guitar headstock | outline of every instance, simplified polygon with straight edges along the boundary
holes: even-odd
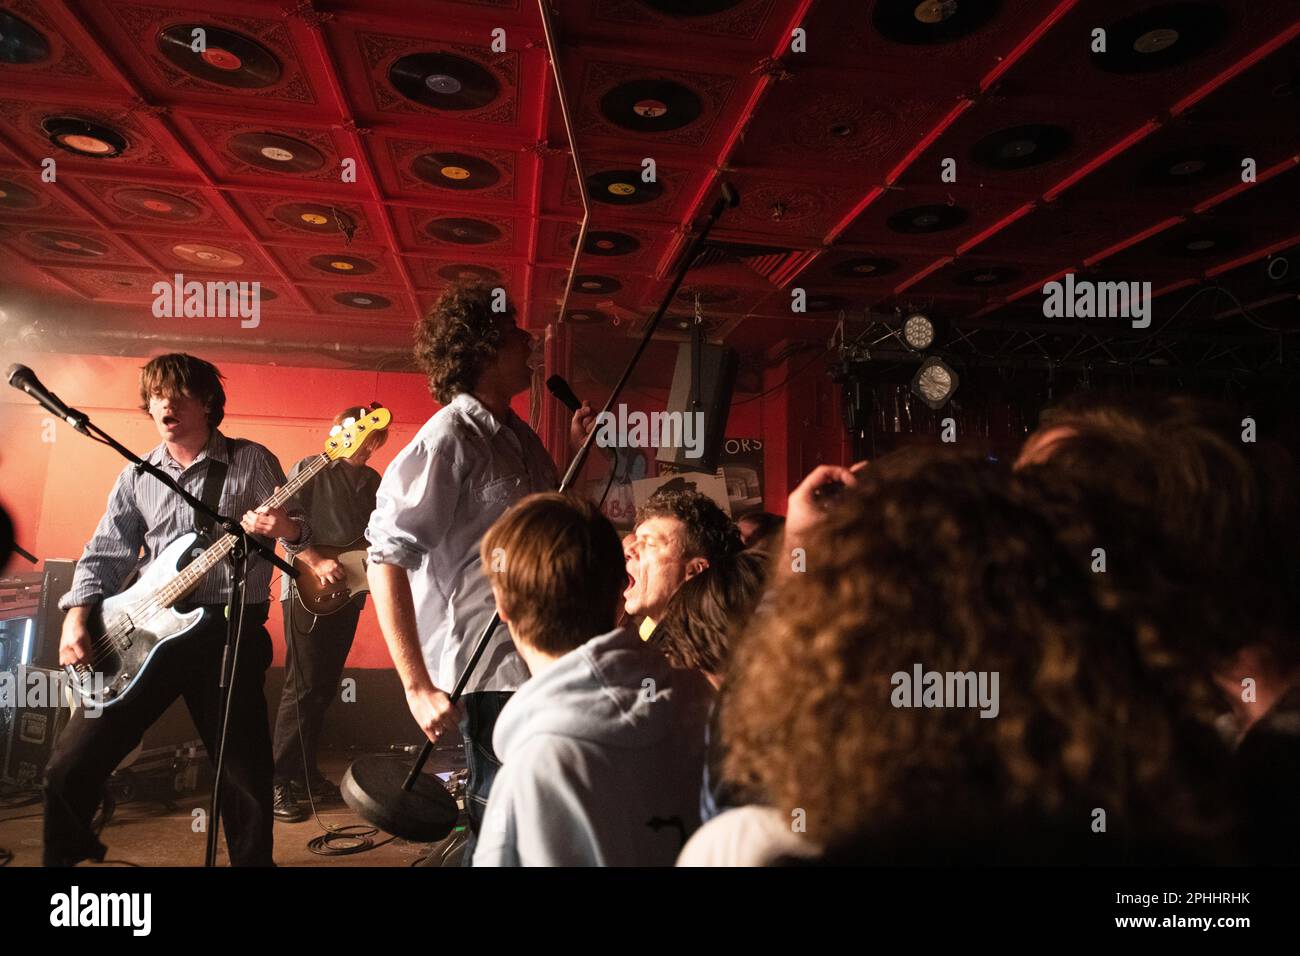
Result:
[[[359,418],[346,418],[342,424],[332,426],[324,451],[331,460],[349,458],[372,441],[373,435],[386,429],[391,421],[391,412],[376,402],[371,410]]]

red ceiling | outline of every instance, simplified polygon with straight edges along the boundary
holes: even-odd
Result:
[[[551,4],[580,157],[593,199],[612,196],[602,175],[657,164],[659,194],[644,204],[593,203],[589,243],[576,272],[614,280],[616,291],[572,291],[579,342],[632,333],[663,296],[684,245],[724,177],[739,189],[743,203],[720,221],[714,239],[790,250],[768,276],[738,260],[688,273],[681,308],[699,291],[714,334],[749,352],[796,338],[824,338],[837,309],[923,305],[960,318],[1024,304],[1049,277],[1089,268],[1184,288],[1225,265],[1242,267],[1298,242],[1300,7],[1292,0],[1141,4],[1128,0],[965,0],[958,4],[841,0],[563,0]],[[463,265],[492,269],[534,329],[556,319],[582,210],[538,8],[532,0],[407,0],[140,2],[121,0],[0,0],[0,8],[37,31],[49,52],[32,63],[0,63],[0,234],[7,287],[39,292],[39,334],[113,334],[119,349],[146,335],[177,335],[175,321],[151,316],[152,283],[181,270],[189,278],[258,280],[274,294],[256,331],[205,319],[213,336],[247,337],[250,357],[312,340],[404,350],[411,321]],[[1159,69],[1123,74],[1097,66],[1088,51],[1096,27],[1124,43],[1124,19],[1157,7],[1149,40],[1164,9],[1189,7],[1206,22],[1224,12],[1204,51]],[[159,33],[179,24],[232,31],[258,43],[278,66],[279,78],[257,89],[233,89],[180,70],[159,51]],[[492,81],[483,100],[455,110],[410,100],[389,81],[390,66],[415,54],[453,54]],[[602,109],[628,82],[676,82],[698,103],[698,117],[669,130],[630,129]],[[1067,141],[1056,157],[1021,169],[997,170],[975,158],[981,141],[1000,130],[1034,123],[1061,127]],[[62,115],[112,128],[127,140],[120,157],[92,159],[53,147],[42,125]],[[904,43],[884,35],[879,21],[969,13],[987,11],[986,22],[945,43]],[[240,157],[238,137],[289,136],[294,157],[313,156],[314,168],[265,170]],[[350,242],[328,222],[304,232],[299,203],[329,206],[356,227]],[[164,191],[190,218],[172,222],[140,211],[138,189]],[[1219,162],[1168,183],[1149,176],[1206,147]],[[917,215],[960,220],[942,231],[899,232],[899,213]],[[486,241],[465,246],[430,233],[465,219]],[[215,247],[231,264],[205,268],[176,254],[194,245]],[[437,175],[459,153],[488,175],[461,182]],[[634,247],[624,255],[599,255],[605,232]],[[1261,182],[1242,187],[1241,158],[1255,159]],[[807,289],[810,312],[791,314],[791,289]],[[42,183],[40,162],[57,159],[57,182]],[[956,182],[940,181],[941,162],[957,159]],[[806,52],[789,49],[793,28],[804,30]],[[336,296],[362,295],[372,308],[351,308]],[[355,159],[356,182],[342,181],[340,163]],[[505,30],[505,52],[490,50],[493,29]]]

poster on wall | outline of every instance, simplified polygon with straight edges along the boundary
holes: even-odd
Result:
[[[599,503],[602,511],[620,533],[630,531],[633,526],[637,507],[633,489],[633,483],[644,478],[653,471],[652,456],[654,449],[617,449],[617,460],[612,456],[606,456],[607,467],[598,477],[588,478],[584,484],[584,494],[589,500]]]
[[[763,441],[757,438],[729,437],[724,440],[720,455],[716,477],[726,483],[729,514],[735,519],[763,510],[763,486],[764,464]],[[660,476],[672,474],[696,476],[700,473],[673,464],[659,463]]]
[[[639,508],[657,491],[662,488],[698,491],[712,498],[726,513],[730,514],[730,505],[727,493],[727,484],[721,474],[710,475],[698,472],[683,472],[676,474],[664,473],[655,478],[649,478],[632,482],[635,506]]]

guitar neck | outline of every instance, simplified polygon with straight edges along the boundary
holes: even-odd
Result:
[[[235,535],[226,533],[155,593],[161,606],[170,607],[197,587],[209,571],[218,565],[235,546],[237,539]],[[299,490],[328,464],[331,458],[323,453],[318,455],[295,476],[263,503],[261,507],[280,507],[291,499]]]

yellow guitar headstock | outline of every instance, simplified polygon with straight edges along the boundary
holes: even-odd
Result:
[[[331,429],[324,451],[331,460],[348,458],[372,441],[373,435],[386,429],[391,421],[391,412],[378,403],[374,403],[371,409],[362,418],[346,418],[342,424],[334,425]]]

